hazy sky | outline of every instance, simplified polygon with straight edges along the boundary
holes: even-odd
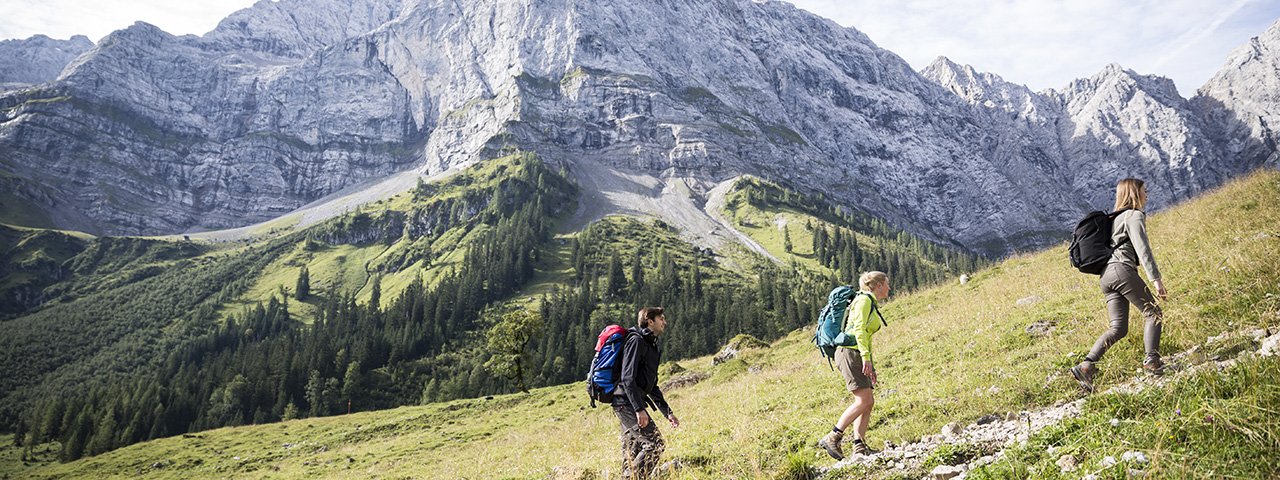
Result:
[[[940,55],[1037,90],[1064,87],[1073,79],[1090,76],[1113,62],[1142,74],[1156,74],[1172,78],[1184,96],[1190,96],[1219,70],[1230,51],[1265,31],[1280,15],[1280,0],[944,0],[792,0],[793,4],[864,32],[881,47],[895,52],[919,71]]]
[[[1072,79],[1090,76],[1112,61],[1143,74],[1158,74],[1172,78],[1183,94],[1189,96],[1218,70],[1229,52],[1280,19],[1280,0],[792,0],[795,5],[865,32],[873,41],[903,57],[919,70],[941,55],[1036,89],[1064,87]],[[250,6],[254,0],[0,0],[0,39],[23,38],[39,33],[62,39],[82,33],[95,42],[107,34],[142,19],[174,34],[205,34],[230,12]]]

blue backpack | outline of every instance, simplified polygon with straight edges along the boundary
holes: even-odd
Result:
[[[595,352],[587,378],[587,390],[591,400],[590,405],[595,409],[597,401],[608,403],[612,401],[613,395],[620,373],[622,351],[629,332],[624,328],[618,325],[609,325],[599,334],[595,348]]]
[[[843,285],[835,288],[828,294],[828,303],[819,313],[817,326],[813,340],[815,345],[823,356],[827,359],[829,365],[833,370],[832,363],[838,346],[856,346],[856,340],[844,333],[844,321],[848,307],[859,293],[853,287]],[[875,303],[872,298],[872,308],[875,314],[880,317],[881,322],[887,326]]]

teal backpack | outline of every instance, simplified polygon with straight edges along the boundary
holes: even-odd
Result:
[[[843,285],[835,288],[828,294],[828,303],[820,312],[813,342],[823,356],[827,359],[829,365],[833,370],[832,363],[838,346],[851,346],[856,345],[856,340],[844,333],[844,320],[848,308],[852,301],[859,293],[853,287]],[[872,299],[873,312],[878,316],[883,324],[888,326],[875,303],[874,299]]]

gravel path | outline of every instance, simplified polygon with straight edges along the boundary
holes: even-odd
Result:
[[[923,436],[919,441],[899,446],[887,446],[884,451],[869,456],[852,454],[819,473],[853,465],[877,466],[884,469],[906,470],[920,468],[933,451],[944,444],[966,444],[979,446],[996,452],[967,464],[937,467],[924,478],[963,479],[969,469],[994,462],[1003,457],[1005,449],[1025,441],[1038,431],[1069,418],[1078,417],[1087,397],[1046,408],[985,416],[966,426],[955,423],[946,425],[939,434]],[[1275,355],[1280,353],[1280,333],[1269,335],[1265,330],[1255,329],[1211,337],[1204,343],[1165,358],[1168,373],[1159,377],[1141,375],[1121,384],[1110,387],[1097,395],[1138,392],[1148,388],[1161,387],[1177,379],[1211,368],[1221,371],[1235,364],[1238,357],[1221,359],[1210,358],[1203,352],[1211,350],[1214,346],[1241,336],[1248,336],[1259,355]],[[1049,381],[1073,381],[1068,375],[1060,372],[1050,376]],[[846,443],[846,450],[851,450],[851,444]],[[1237,354],[1256,350],[1247,349]]]

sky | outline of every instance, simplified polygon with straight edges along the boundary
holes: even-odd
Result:
[[[1093,75],[1109,63],[1118,63],[1141,74],[1156,74],[1172,78],[1184,96],[1190,96],[1220,68],[1229,52],[1261,33],[1280,17],[1280,0],[790,0],[794,5],[866,33],[876,44],[899,55],[917,69],[922,69],[940,55],[1033,89],[1062,88],[1072,80]],[[95,42],[107,34],[142,19],[174,34],[205,34],[230,12],[250,6],[255,0],[0,0],[0,39],[26,38],[38,33],[61,39],[82,33]]]
[[[1183,96],[1189,97],[1221,68],[1230,52],[1260,34],[1280,18],[1280,0],[881,0],[790,0],[795,5],[865,33],[876,44],[897,54],[920,71],[940,55],[1036,90],[1064,88],[1071,80],[1091,76],[1112,62],[1141,74],[1155,74],[1172,78]]]

